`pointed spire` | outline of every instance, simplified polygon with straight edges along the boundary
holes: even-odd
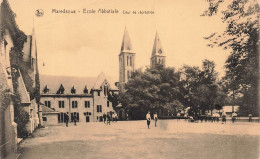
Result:
[[[125,26],[125,29],[123,39],[121,48],[121,52],[127,52],[132,51],[132,46],[131,39],[130,38],[127,30]]]
[[[154,44],[152,52],[152,56],[154,56],[158,55],[163,56],[164,54],[164,53],[161,42],[158,32],[156,30],[155,41],[154,39]]]

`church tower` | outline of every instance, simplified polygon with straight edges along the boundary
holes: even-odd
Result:
[[[155,68],[157,64],[163,65],[163,67],[165,67],[165,63],[166,57],[164,54],[164,53],[161,42],[158,32],[156,32],[155,39],[154,38],[154,43],[152,53],[150,60],[150,66],[151,68]]]
[[[131,75],[135,68],[135,54],[133,50],[131,40],[128,33],[127,29],[125,28],[123,39],[121,47],[121,50],[119,56],[119,89],[120,91],[124,91],[124,90],[125,83],[127,83],[129,78],[131,77]]]

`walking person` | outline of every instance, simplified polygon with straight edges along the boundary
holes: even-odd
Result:
[[[180,113],[178,111],[177,116],[177,121],[181,120],[180,119]]]
[[[154,115],[155,127],[157,127],[157,124],[158,116],[156,111]]]
[[[66,124],[66,127],[68,127],[68,123],[69,119],[68,111],[64,116],[64,120]]]
[[[237,114],[234,112],[232,114],[232,123],[234,123],[236,119]]]
[[[226,125],[226,114],[223,110],[222,115],[222,124],[225,122]]]
[[[115,114],[115,119],[116,123],[118,121],[118,117],[116,112]]]
[[[249,117],[249,122],[253,121],[252,120],[252,114],[250,112]]]
[[[150,111],[148,111],[148,114],[147,112],[146,117],[148,129],[150,129],[149,126],[150,126],[151,118]]]
[[[107,126],[109,124],[110,125],[111,118],[108,112],[107,115]]]
[[[103,115],[104,125],[106,122],[106,117],[107,117],[105,113]]]
[[[74,122],[74,126],[77,126],[77,116],[75,112],[73,119],[75,120],[73,120]]]

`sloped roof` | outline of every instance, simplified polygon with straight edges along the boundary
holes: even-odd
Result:
[[[154,43],[152,53],[151,57],[152,55],[152,57],[157,55],[160,56],[164,56],[164,53],[161,42],[158,32],[156,32],[155,39],[154,38]]]
[[[40,92],[42,93],[44,89],[46,86],[47,84],[47,88],[50,89],[50,93],[52,94],[56,94],[57,90],[59,89],[61,84],[62,84],[65,90],[64,89],[64,94],[70,94],[71,92],[71,87],[72,89],[73,85],[76,90],[76,94],[83,94],[83,91],[86,85],[89,90],[90,90],[96,80],[96,78],[92,77],[84,77],[66,76],[62,76],[44,75],[40,75],[40,85],[41,87]]]
[[[55,110],[48,107],[44,105],[41,105],[42,109],[42,112],[55,112]]]
[[[18,80],[18,91],[21,99],[21,103],[31,103],[30,101],[30,97],[28,92],[27,90],[21,74],[19,70],[20,77],[19,75]]]
[[[133,50],[131,40],[127,30],[125,26],[125,29],[122,43],[121,48],[121,52],[131,52]]]
[[[106,82],[109,84],[111,90],[118,90],[118,89],[115,84],[115,83],[110,76],[105,75],[105,73],[103,72],[101,72],[98,77],[92,89],[98,90],[103,83]]]
[[[55,109],[52,109],[44,105],[41,105],[42,113],[43,115],[48,114],[57,114],[60,112],[53,110]]]
[[[46,86],[47,84],[47,88],[51,90],[50,91],[49,93],[53,94],[57,94],[56,93],[60,86],[62,84],[65,90],[64,89],[64,94],[71,94],[71,89],[74,85],[75,90],[76,88],[76,93],[74,94],[83,94],[83,92],[86,86],[88,90],[89,93],[90,91],[90,90],[94,88],[99,89],[104,80],[107,80],[112,90],[117,90],[119,89],[115,86],[115,82],[109,77],[106,77],[104,73],[102,73],[97,77],[99,78],[89,77],[85,77],[65,76],[60,76],[44,75],[40,75],[40,82],[41,90],[40,88],[41,94]]]

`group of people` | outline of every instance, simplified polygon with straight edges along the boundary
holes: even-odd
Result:
[[[148,111],[148,113],[146,115],[147,125],[148,129],[150,129],[151,117],[150,111]],[[157,113],[155,112],[153,116],[154,118],[155,123],[155,127],[157,127],[157,123],[158,117]]]
[[[69,117],[69,113],[67,112],[64,116],[64,122],[66,123],[66,127],[68,127]],[[74,114],[72,120],[73,121],[75,126],[76,126],[78,121],[77,116],[78,115]]]
[[[118,121],[118,117],[116,113],[112,112],[109,113],[109,111],[106,115],[104,112],[103,117],[104,124],[108,124],[107,125],[109,124],[110,125],[111,120],[117,122]]]

